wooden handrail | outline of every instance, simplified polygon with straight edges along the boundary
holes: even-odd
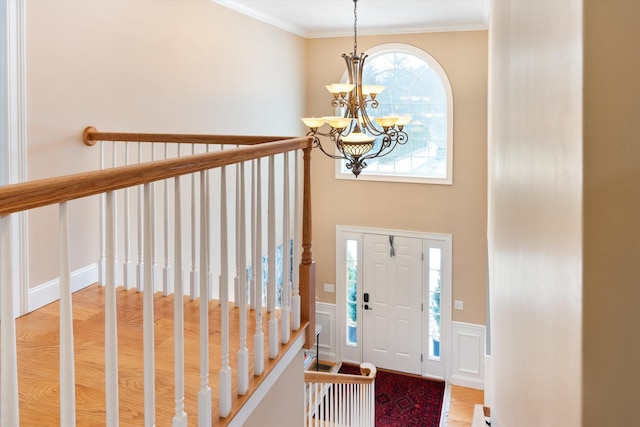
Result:
[[[206,170],[294,150],[312,148],[312,137],[300,137],[221,151],[194,155],[151,162],[43,179],[0,187],[0,215],[5,215],[26,210],[99,194],[107,192]]]
[[[253,136],[231,135],[180,134],[139,133],[98,132],[96,128],[92,126],[88,126],[83,132],[83,140],[86,145],[92,146],[99,141],[122,142],[156,142],[179,143],[204,144],[252,145],[289,139],[294,138],[290,136]]]
[[[322,383],[345,384],[372,384],[375,380],[377,370],[374,365],[367,363],[363,363],[361,366],[361,371],[362,375],[343,374],[323,372],[313,371],[305,371],[304,376],[305,383]]]

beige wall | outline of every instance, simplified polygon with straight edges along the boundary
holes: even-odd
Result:
[[[638,330],[640,319],[640,122],[640,52],[635,41],[640,40],[640,1],[593,1],[584,1],[584,72],[584,197],[583,368],[583,426],[634,425],[638,423],[637,409],[640,398],[640,334]]]
[[[296,135],[300,133],[298,117],[303,115],[305,40],[299,37],[239,14],[208,0],[155,1],[151,0],[69,1],[63,0],[49,1],[27,0],[27,86],[28,156],[29,178],[34,179],[89,170],[99,167],[98,147],[89,148],[82,144],[80,136],[85,126],[92,125],[104,131],[285,135]],[[56,209],[45,209],[32,212],[30,220],[31,287],[57,277],[57,256],[52,248],[57,242]],[[97,262],[97,200],[94,198],[71,205],[72,239],[76,249],[71,257],[72,270]]]
[[[334,161],[317,151],[313,152],[312,166],[313,206],[313,252],[317,265],[317,284],[319,301],[335,302],[335,294],[324,293],[322,283],[336,284],[335,260],[335,225],[350,225],[427,232],[448,233],[453,235],[453,298],[465,301],[465,311],[453,311],[453,320],[481,324],[485,323],[486,239],[486,149],[487,113],[487,31],[473,32],[458,32],[376,37],[358,37],[358,50],[365,50],[379,44],[395,42],[411,44],[428,52],[442,65],[451,82],[454,99],[454,155],[453,186],[335,180]],[[325,84],[339,81],[344,71],[344,61],[340,56],[353,50],[353,38],[329,38],[308,40],[308,74],[306,115],[322,116],[331,113],[330,94],[324,89]]]
[[[304,352],[300,351],[269,391],[265,397],[243,425],[245,427],[272,427],[295,426],[303,426],[305,421],[304,380]]]
[[[582,31],[581,3],[576,1],[549,2],[517,0],[513,1],[494,1],[490,27],[489,156],[489,219],[488,226],[490,267],[492,362],[492,425],[499,427],[524,426],[581,426],[582,202]],[[604,422],[598,425],[627,425],[631,424]]]

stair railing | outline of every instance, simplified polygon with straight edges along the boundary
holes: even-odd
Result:
[[[375,427],[375,386],[376,368],[372,364],[364,363],[360,365],[361,375],[352,375],[312,371],[305,371],[305,377],[306,427],[322,427],[326,426],[337,427]]]
[[[182,231],[184,212],[181,178],[191,174],[193,184],[191,188],[192,263],[197,262],[201,275],[191,275],[190,296],[211,300],[212,281],[211,268],[212,203],[210,199],[215,184],[220,186],[219,236],[227,236],[227,210],[233,210],[227,202],[226,168],[236,168],[236,199],[240,201],[235,223],[236,242],[248,242],[247,230],[262,227],[261,213],[248,215],[248,210],[255,210],[254,197],[261,200],[260,173],[251,175],[252,195],[247,209],[245,165],[260,168],[261,159],[282,155],[288,170],[289,152],[303,151],[301,188],[295,192],[302,194],[300,218],[296,217],[294,223],[301,226],[301,232],[294,231],[294,247],[302,247],[299,270],[294,269],[294,283],[290,284],[286,274],[286,307],[292,306],[292,319],[282,326],[298,328],[315,323],[315,265],[311,254],[310,165],[311,139],[249,136],[101,133],[90,127],[84,130],[83,139],[88,146],[100,141],[102,167],[107,165],[103,140],[112,142],[111,168],[0,187],[0,277],[1,391],[0,425],[19,425],[18,370],[16,359],[16,333],[11,304],[18,281],[10,269],[14,256],[8,236],[13,214],[48,205],[59,205],[60,255],[60,359],[60,425],[75,425],[75,410],[73,330],[69,260],[71,251],[67,202],[96,195],[100,196],[100,240],[99,281],[105,288],[105,331],[106,425],[118,425],[118,384],[116,287],[123,283],[129,288],[134,280],[139,291],[144,292],[144,401],[145,425],[155,425],[153,330],[153,294],[156,290],[156,235],[164,235],[163,293],[176,292],[175,328],[176,412],[173,426],[187,426],[186,416],[180,404],[183,400],[183,336],[180,330],[180,304],[185,287],[182,283]],[[199,425],[211,425],[212,410],[209,384],[207,304],[201,304],[201,388],[198,401]],[[231,407],[231,381],[228,360],[229,341],[228,320],[222,318],[222,367],[220,371],[220,417],[227,417],[239,409]],[[239,304],[241,325],[238,361],[238,394],[246,393],[249,374],[246,329],[247,304]],[[249,302],[247,293],[248,269],[245,244],[238,244],[235,300]],[[131,191],[138,190],[138,255],[139,260],[137,280],[133,279],[131,260]],[[228,315],[228,249],[226,239],[220,237],[220,286],[218,290],[223,313]],[[136,142],[138,150],[138,163],[132,165],[129,147],[125,151],[123,165],[118,165],[116,142]],[[163,184],[163,231],[154,229],[157,210],[155,184]],[[124,229],[123,276],[119,272],[118,249],[118,226]],[[168,156],[170,143],[191,144],[191,152],[183,156],[179,147],[175,157]],[[117,215],[118,200],[124,200],[124,226]],[[149,143],[161,143],[164,149],[164,158],[157,160],[157,149]],[[268,227],[273,226],[276,207],[270,203]],[[306,328],[306,343],[313,343],[313,328]],[[168,240],[176,238],[173,254],[169,257]],[[143,160],[142,153],[150,147],[151,159]],[[196,144],[208,144],[204,152],[197,152]],[[269,340],[278,343],[278,333],[270,334]],[[213,181],[211,173],[218,170],[219,181]],[[173,233],[170,237],[169,217],[173,217]],[[227,147],[211,151],[210,146],[218,144]],[[275,252],[270,246],[268,258],[275,258]],[[169,195],[170,181],[174,182],[174,193]],[[251,228],[246,225],[247,216],[251,216]],[[254,260],[253,271],[261,269]],[[257,248],[249,258],[257,258]],[[271,177],[269,187],[277,185]],[[253,306],[262,306],[254,299]]]

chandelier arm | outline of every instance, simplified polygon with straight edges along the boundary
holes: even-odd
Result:
[[[383,157],[391,153],[395,149],[397,145],[405,145],[408,141],[408,135],[403,131],[395,131],[384,134],[382,138],[382,142],[380,147],[377,151],[369,153],[361,157],[362,160],[366,160],[379,157]]]
[[[347,105],[344,99],[342,98],[334,98],[331,103],[331,106],[334,108],[343,108],[347,106]]]
[[[364,96],[362,92],[363,77],[363,73],[365,61],[368,55],[363,53],[359,58],[357,70],[357,89],[358,105],[366,109],[366,101]]]
[[[344,160],[351,161],[351,159],[345,155],[340,151],[342,155],[338,156],[332,153],[327,152],[322,145],[321,142],[320,138],[319,138],[314,134],[310,132],[307,136],[312,136],[314,137],[313,142],[313,146],[314,148],[318,148],[326,155],[331,158],[338,160]],[[323,136],[328,136],[321,133],[319,134]]]

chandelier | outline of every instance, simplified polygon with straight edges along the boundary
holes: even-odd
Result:
[[[403,127],[411,121],[411,116],[394,116],[371,117],[367,111],[368,106],[374,109],[378,107],[378,102],[376,98],[386,87],[377,85],[364,85],[362,81],[364,65],[367,55],[363,53],[357,54],[357,0],[353,0],[354,4],[354,47],[351,55],[342,54],[346,63],[348,74],[348,83],[336,83],[324,86],[333,96],[331,104],[335,109],[343,109],[343,116],[310,117],[301,119],[310,130],[306,135],[315,137],[313,144],[329,157],[336,159],[343,159],[347,161],[346,167],[357,177],[367,165],[366,160],[387,155],[399,144],[405,144],[409,139]],[[338,150],[339,154],[327,151],[322,145],[319,136],[328,137]],[[331,128],[326,131],[319,131],[326,124]],[[379,144],[374,150],[375,142],[379,137]]]

